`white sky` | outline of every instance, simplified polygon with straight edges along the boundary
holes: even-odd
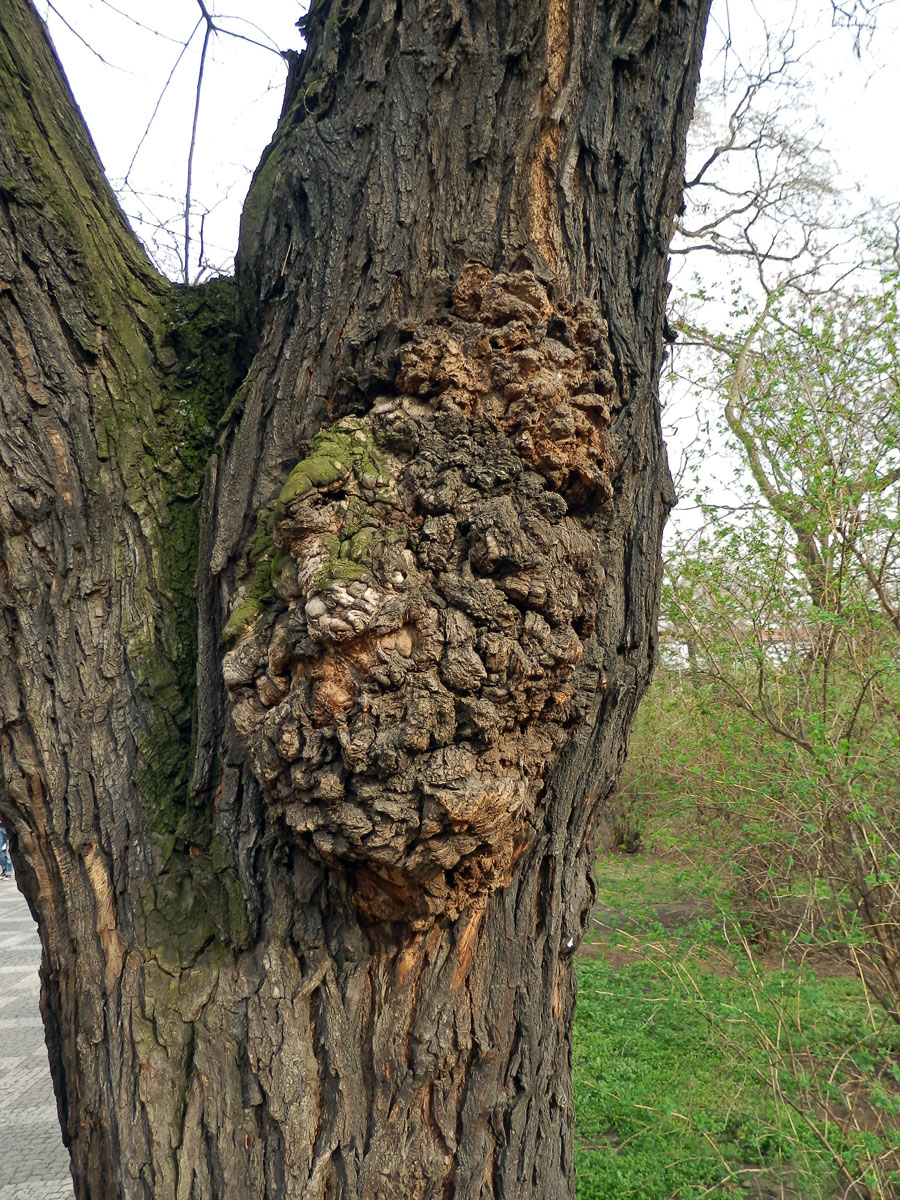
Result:
[[[796,77],[808,86],[808,105],[822,120],[824,144],[834,159],[844,187],[857,187],[865,198],[873,194],[886,201],[900,196],[900,157],[889,149],[884,136],[894,127],[900,107],[900,65],[896,56],[900,31],[900,2],[889,0],[877,11],[877,31],[855,51],[853,32],[832,26],[829,0],[730,0],[714,0],[707,50],[716,44],[730,17],[735,51],[752,59],[766,23],[771,28],[787,27],[795,32],[795,56],[801,60]]]
[[[843,220],[891,205],[900,206],[900,155],[893,153],[890,136],[900,110],[900,69],[895,52],[900,40],[900,4],[893,0],[879,10],[875,35],[855,50],[853,32],[831,27],[829,0],[719,0],[715,0],[703,72],[708,82],[720,78],[723,70],[722,43],[728,28],[731,34],[730,66],[737,57],[750,67],[761,61],[765,29],[776,36],[784,28],[793,32],[793,57],[799,61],[791,72],[792,88],[773,90],[772,101],[789,138],[807,137],[822,147],[818,157],[826,178],[839,192]],[[683,530],[699,528],[704,516],[693,500],[698,490],[706,490],[708,500],[728,506],[747,500],[747,483],[720,430],[722,399],[713,392],[678,382],[671,384],[664,378],[665,431],[680,497],[673,524]],[[728,319],[732,285],[740,286],[742,299],[758,305],[762,298],[753,269],[735,259],[725,260],[710,252],[673,258],[676,304],[678,289],[693,291],[698,278],[712,299],[703,307],[693,306],[694,317],[714,329],[747,328],[750,318]],[[862,250],[843,233],[822,240],[838,246],[826,259],[834,278],[840,277]],[[675,367],[680,373],[691,366],[691,352],[676,348]],[[792,268],[771,264],[765,269],[770,284]],[[830,211],[828,197],[812,201],[813,216]],[[696,147],[688,159],[697,165],[707,156]],[[735,188],[740,175],[737,166],[725,178]],[[708,363],[693,357],[694,371],[708,370]],[[687,226],[703,223],[688,211]],[[719,113],[720,123],[730,109]]]
[[[120,193],[124,208],[167,272],[177,275],[181,244],[188,153],[205,23],[195,0],[57,0],[36,0],[38,10],[47,18],[54,42],[110,179],[118,191],[127,179],[128,189]],[[223,34],[211,38],[204,71],[193,172],[194,247],[198,248],[200,215],[208,210],[204,232],[207,268],[228,271],[236,244],[240,208],[253,170],[274,129],[279,114],[286,66],[278,51],[302,45],[296,23],[306,6],[293,0],[222,0],[206,6],[222,27],[261,45]],[[172,228],[175,236],[155,231],[156,223]],[[198,273],[197,256],[192,252],[191,278]],[[187,51],[181,54],[192,30],[196,30]]]

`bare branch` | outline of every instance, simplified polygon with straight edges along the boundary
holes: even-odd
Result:
[[[216,29],[213,21],[203,0],[197,0],[206,26],[201,52],[195,95],[195,100],[187,163],[184,223],[184,283],[190,283],[191,211],[193,163],[196,144],[200,105],[207,54],[210,40]]]

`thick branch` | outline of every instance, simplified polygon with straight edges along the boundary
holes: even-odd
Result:
[[[39,919],[44,944],[45,1016],[60,1102],[77,1167],[95,1196],[119,1194],[110,1173],[124,1144],[102,1107],[124,1078],[136,1077],[135,1048],[100,1034],[117,1024],[129,950],[188,958],[211,932],[202,920],[158,919],[163,906],[157,875],[172,850],[208,839],[187,799],[195,616],[192,599],[197,536],[196,500],[210,415],[194,408],[167,331],[184,308],[181,298],[153,271],[116,205],[41,23],[25,0],[9,0],[0,17],[0,646],[0,807],[13,832],[19,879]],[[177,892],[173,869],[164,886]]]

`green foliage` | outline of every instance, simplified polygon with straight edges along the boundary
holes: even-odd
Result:
[[[724,380],[726,421],[732,440],[758,490],[758,498],[739,510],[709,508],[702,533],[675,541],[670,557],[664,603],[668,637],[688,650],[696,695],[690,702],[716,742],[731,823],[742,820],[743,841],[738,855],[760,907],[773,916],[786,895],[807,895],[809,925],[831,926],[847,945],[864,946],[867,983],[887,1012],[900,1021],[900,824],[894,799],[900,782],[900,406],[896,261],[880,257],[877,279],[866,293],[785,299],[773,295],[734,350]]]
[[[645,1053],[636,982],[657,1001],[653,1024],[674,1081],[684,1066],[697,1080],[689,1112],[647,1067],[648,1091],[631,1108],[657,1114],[642,1127],[604,1106],[602,1119],[613,1132],[618,1185],[591,1159],[596,1195],[730,1196],[738,1185],[752,1194],[887,1199],[900,1185],[900,817],[895,800],[900,790],[900,405],[896,263],[881,259],[870,291],[837,297],[770,297],[744,334],[714,339],[728,363],[720,377],[726,434],[750,484],[740,507],[704,506],[704,529],[672,539],[663,598],[664,666],[638,717],[630,759],[614,807],[629,840],[660,857],[652,870],[638,856],[604,872],[596,930],[603,944],[640,961],[607,988],[615,996],[631,988],[620,1018],[635,1010],[628,1051]],[[680,1005],[686,1034],[683,1046],[668,1014]],[[710,1041],[698,1049],[694,1022],[703,1017]],[[730,1100],[716,1111],[715,1085],[721,1081]],[[757,1154],[734,1131],[753,1128]],[[647,1160],[655,1164],[646,1180],[638,1172]],[[722,1126],[721,1110],[738,1122]]]
[[[631,752],[616,803],[639,815],[642,841],[651,855],[617,855],[601,861],[593,940],[601,951],[653,963],[661,984],[678,982],[677,995],[709,996],[708,970],[743,980],[731,1018],[703,1004],[714,1035],[709,1054],[751,1066],[755,1085],[774,1103],[779,1129],[796,1127],[804,1136],[784,1165],[830,1181],[822,1195],[884,1200],[895,1193],[900,1162],[900,1095],[897,1088],[899,1044],[893,952],[897,942],[897,861],[883,828],[894,816],[893,792],[863,794],[853,819],[854,840],[844,840],[836,795],[823,789],[823,767],[753,713],[734,705],[728,692],[715,679],[692,677],[688,669],[661,671],[639,714]],[[899,767],[896,756],[882,766],[886,782]],[[817,1195],[796,1183],[785,1195]],[[812,965],[830,977],[818,979]]]

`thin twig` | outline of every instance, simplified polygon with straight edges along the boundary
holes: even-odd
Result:
[[[210,39],[215,30],[215,26],[203,0],[197,0],[206,28],[201,52],[196,91],[191,134],[187,164],[185,207],[184,256],[184,283],[190,283],[190,248],[191,236],[190,225],[192,190],[193,161],[196,143],[200,103],[207,51]]]

